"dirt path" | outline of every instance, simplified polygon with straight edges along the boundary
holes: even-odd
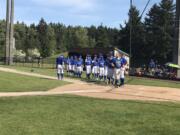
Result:
[[[117,89],[113,87],[109,86],[105,86],[97,85],[90,83],[83,82],[79,80],[69,79],[66,78],[65,81],[68,81],[74,83],[72,84],[50,90],[46,92],[22,92],[4,93],[0,93],[0,97],[29,96],[37,96],[50,95],[67,94],[71,94],[75,95],[91,97],[107,99],[131,100],[138,100],[157,101],[170,101],[174,102],[176,101],[180,101],[180,89],[171,88],[155,87],[149,86],[131,85],[127,85],[123,87]],[[0,71],[16,73],[18,74],[32,76],[51,79],[55,79],[57,78],[53,77],[31,73],[23,72],[12,69],[9,69],[0,67]]]

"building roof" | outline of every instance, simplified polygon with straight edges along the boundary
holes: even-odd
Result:
[[[117,48],[114,49],[121,53],[127,56],[131,56],[129,54]]]

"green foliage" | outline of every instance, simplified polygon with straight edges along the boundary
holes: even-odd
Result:
[[[145,32],[143,23],[141,21],[140,14],[136,7],[133,6],[131,10],[130,8],[129,14],[129,18],[133,19],[132,20],[132,40],[131,38],[132,44],[132,55],[131,64],[135,66],[137,65],[137,63],[144,63],[146,61],[145,59],[147,55],[146,54],[145,34],[146,34]],[[119,41],[120,46],[117,46],[126,52],[130,53],[130,26],[131,20],[129,19],[125,26],[126,27],[122,27],[121,25],[120,37],[121,37]],[[141,61],[137,62],[139,61],[137,60],[142,60],[142,62]]]
[[[38,33],[39,45],[39,49],[42,57],[48,57],[52,55],[53,54],[53,50],[55,46],[55,38],[54,29],[50,26],[48,26],[46,22],[45,23],[44,19],[41,19],[37,27]]]
[[[172,61],[172,53],[174,40],[173,42],[174,34],[175,25],[174,27],[175,14],[175,7],[173,3],[173,0],[162,0],[160,4],[155,4],[150,10],[145,20],[146,32],[146,36],[147,50],[148,48],[147,54],[153,58],[156,58],[158,61],[163,63],[168,61]]]
[[[87,33],[88,33],[87,29],[85,29],[81,27],[76,27],[75,29],[74,36],[75,40],[75,44],[73,44],[77,46],[75,47],[82,47],[80,48],[87,47],[88,47],[88,38]]]
[[[5,34],[6,23],[3,19],[1,22],[0,20],[0,57],[4,57],[5,53],[4,55],[5,47],[5,36],[6,32]]]
[[[27,24],[17,22],[15,25],[15,32],[16,46],[17,50],[21,50],[25,52],[28,57],[28,50],[36,49],[37,48],[41,54],[42,57],[47,57],[61,53],[66,52],[72,48],[80,48],[89,47],[93,48],[98,47],[104,48],[109,47],[117,47],[128,53],[130,52],[130,18],[125,24],[125,25],[120,27],[120,29],[113,28],[109,28],[103,25],[97,26],[84,27],[80,26],[66,26],[60,23],[46,23],[44,19],[41,19],[38,25],[33,24],[29,26],[25,25]],[[173,4],[173,0],[161,0],[161,2],[154,5],[152,7],[145,17],[145,21],[141,18],[139,10],[134,6],[130,9],[129,14],[129,18],[132,17],[132,59],[131,64],[137,66],[149,63],[151,58],[155,59],[162,64],[172,61],[172,50],[174,42],[173,38],[174,36],[175,5]],[[0,56],[3,56],[3,50],[5,43],[5,21],[0,21]]]
[[[26,43],[27,32],[27,28],[26,24],[17,22],[17,23],[14,28],[15,30],[13,31],[15,31],[14,35],[15,39],[15,46],[17,50],[24,50],[22,51],[27,52],[28,48],[28,45],[26,44],[27,42]]]

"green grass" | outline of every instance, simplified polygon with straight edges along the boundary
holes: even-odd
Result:
[[[0,92],[19,92],[36,91],[46,91],[50,89],[67,84],[69,83],[62,81],[61,82],[57,80],[52,80],[41,78],[25,76],[17,74],[4,72],[0,72]]]
[[[180,104],[170,103],[146,102],[126,101],[104,100],[88,98],[81,97],[65,96],[51,96],[45,97],[39,96],[41,97],[31,97],[9,98],[0,98],[0,135],[179,135],[180,131]]]
[[[127,84],[134,85],[139,85],[150,86],[165,87],[176,88],[180,88],[180,82],[174,81],[162,80],[154,79],[144,78],[128,77],[126,81]]]
[[[169,81],[165,80],[151,79],[146,78],[130,77],[126,77],[126,84],[132,85],[136,85],[153,86],[165,87],[176,88],[180,88],[180,82]],[[8,68],[11,68],[16,69],[21,71],[30,72],[33,68],[33,72],[35,73],[44,74],[42,75],[56,76],[56,71],[55,69],[51,69],[35,68],[24,67],[18,66],[11,66],[9,67],[8,65]],[[88,81],[85,78],[85,74],[83,74],[82,82],[83,81]],[[96,82],[102,84],[104,83]]]

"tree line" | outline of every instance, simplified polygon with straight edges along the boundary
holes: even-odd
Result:
[[[130,19],[125,22],[125,25],[120,25],[120,28],[111,28],[103,25],[86,27],[78,26],[67,26],[61,23],[48,23],[42,18],[38,24],[27,25],[24,23],[17,22],[15,25],[15,33],[14,33],[16,49],[21,50],[27,55],[25,56],[30,56],[31,54],[29,50],[36,50],[39,52],[40,56],[45,58],[58,53],[65,52],[72,48],[83,48],[88,47],[93,48],[100,47],[98,48],[116,47],[128,53],[130,52],[130,43],[129,45],[130,37],[129,35],[130,31]],[[172,0],[161,0],[161,2],[154,4],[146,15],[146,16],[142,18],[139,10],[134,6],[130,9],[128,14],[132,21],[132,63],[140,65],[141,64],[146,64],[150,59],[154,59],[161,63],[172,61],[173,50],[174,40],[175,18],[175,5]],[[4,57],[5,35],[5,21],[1,19],[0,24],[0,55]]]

